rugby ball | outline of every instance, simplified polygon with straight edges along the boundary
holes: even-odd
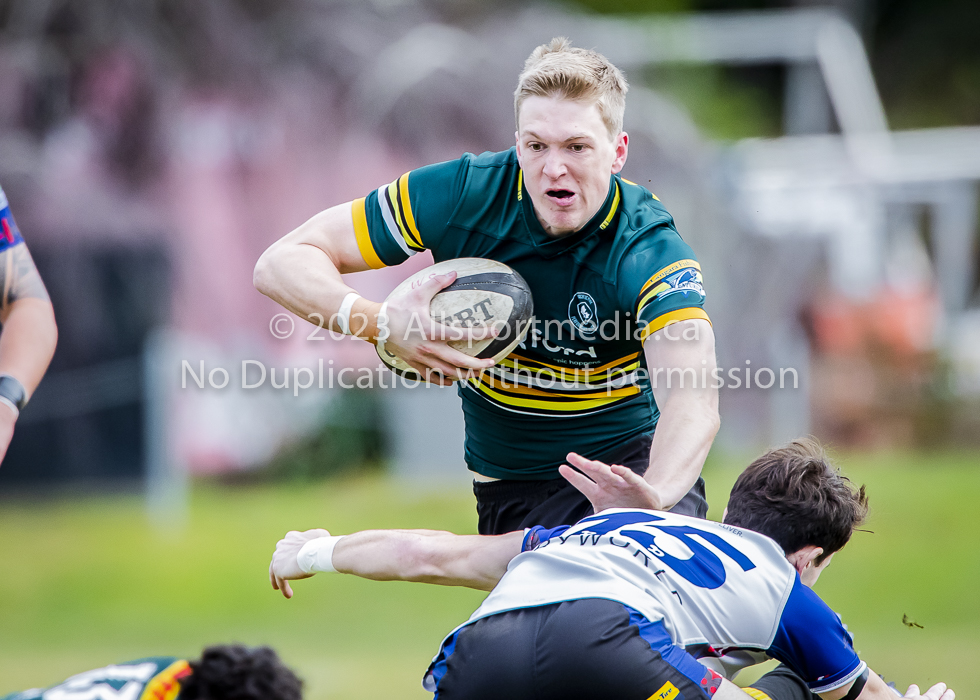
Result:
[[[433,321],[452,327],[474,327],[497,324],[501,331],[497,337],[471,342],[467,340],[449,341],[449,345],[467,355],[483,359],[493,358],[496,363],[511,353],[527,334],[533,314],[533,304],[530,288],[520,274],[505,264],[483,258],[458,258],[437,263],[422,270],[405,280],[395,288],[389,296],[389,300],[425,282],[435,276],[455,271],[457,276],[453,283],[436,294],[431,301],[429,311]],[[378,354],[383,363],[396,373],[413,378],[420,378],[419,374],[399,357],[388,350],[388,344],[379,344]]]

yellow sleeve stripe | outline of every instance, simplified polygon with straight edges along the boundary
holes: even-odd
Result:
[[[360,198],[353,201],[352,206],[352,215],[354,226],[356,241],[360,252],[366,264],[372,269],[378,269],[387,266],[382,261],[376,252],[371,241],[366,218],[365,205],[365,198]]]
[[[663,314],[655,319],[648,325],[644,329],[641,333],[641,342],[643,342],[652,334],[671,324],[687,320],[701,319],[710,322],[710,319],[704,310],[698,307],[691,307],[673,311]]]
[[[643,309],[648,303],[662,292],[670,288],[667,283],[660,283],[647,293],[647,295],[642,298],[637,307],[636,315],[639,316]]]
[[[422,245],[413,239],[405,223],[401,204],[398,197],[399,191],[398,183],[400,179],[394,181],[388,186],[387,191],[388,197],[392,205],[392,211],[395,221],[400,233],[408,247],[415,250],[420,250],[424,249]]]
[[[410,173],[406,173],[398,180],[401,196],[401,202],[405,220],[418,246],[424,248],[421,237],[416,225],[414,215],[412,211],[408,186],[408,182]]]
[[[701,270],[699,263],[695,260],[690,260],[677,261],[655,273],[652,277],[648,279],[641,289],[638,296],[643,294],[649,287],[655,284],[665,277],[677,271],[687,267],[693,267],[700,272]]]
[[[770,696],[764,692],[752,687],[745,687],[741,689],[747,694],[756,700],[771,700]]]

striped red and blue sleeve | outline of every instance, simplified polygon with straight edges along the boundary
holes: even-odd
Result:
[[[567,524],[553,528],[545,528],[542,526],[535,526],[528,529],[525,534],[522,544],[522,552],[532,551],[553,537],[560,535],[570,528]]]
[[[24,243],[24,240],[16,223],[11,212],[7,198],[1,187],[0,190],[0,253],[14,246]]]

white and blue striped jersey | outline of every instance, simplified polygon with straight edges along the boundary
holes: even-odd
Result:
[[[806,681],[813,692],[823,693],[847,684],[867,668],[854,651],[852,641],[839,616],[803,583],[777,543],[758,533],[687,516],[633,509],[612,509],[584,519],[574,525],[547,530],[539,527],[527,531],[522,552],[512,560],[505,575],[466,624],[503,611],[586,598],[600,598],[620,602],[642,613],[649,621],[661,621],[676,645],[686,649],[707,666],[731,679],[742,668],[772,657],[784,662]]]

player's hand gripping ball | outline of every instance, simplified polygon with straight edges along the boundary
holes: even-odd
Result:
[[[456,272],[456,279],[432,297],[429,307],[430,319],[410,318],[407,332],[422,334],[430,338],[447,328],[461,330],[487,328],[495,328],[495,335],[476,340],[466,338],[448,341],[449,346],[468,356],[483,359],[492,358],[495,364],[508,355],[523,341],[531,324],[533,309],[531,290],[520,274],[505,264],[481,258],[459,258],[438,263],[416,273],[397,286],[387,298],[387,303],[439,275]],[[398,374],[414,379],[425,379],[396,353],[389,338],[377,344],[378,354],[384,364]]]

